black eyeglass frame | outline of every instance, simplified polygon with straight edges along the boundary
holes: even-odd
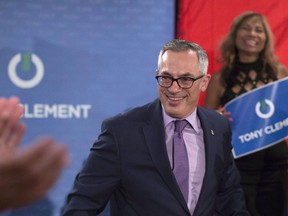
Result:
[[[195,81],[197,81],[197,80],[202,78],[206,75],[201,75],[195,78],[189,77],[184,77],[174,78],[170,76],[164,75],[159,75],[155,76],[155,77],[157,81],[158,85],[164,88],[170,88],[173,84],[174,81],[176,81],[176,82],[180,88],[184,89],[188,89],[192,87]],[[182,87],[178,81],[180,79],[184,79],[182,78],[187,79],[189,79],[191,81],[191,85],[188,87]],[[164,78],[162,77],[170,79],[171,81],[170,85],[165,86],[161,85],[159,79]]]

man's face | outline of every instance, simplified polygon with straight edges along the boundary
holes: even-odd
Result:
[[[191,114],[196,108],[201,91],[205,91],[210,79],[210,75],[207,75],[202,78],[197,80],[193,83],[192,87],[188,89],[184,89],[179,86],[175,80],[169,88],[165,88],[158,85],[158,92],[160,100],[163,106],[166,113],[172,117],[181,119],[185,118]],[[197,54],[193,51],[186,51],[176,52],[168,50],[162,56],[159,63],[158,74],[156,75],[161,75],[170,76],[174,78],[185,77],[189,77],[196,78],[202,75],[199,68]]]

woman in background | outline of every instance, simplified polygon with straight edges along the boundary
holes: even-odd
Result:
[[[288,72],[284,65],[278,62],[274,53],[273,36],[269,26],[264,16],[260,14],[252,12],[246,12],[235,18],[231,26],[230,31],[220,46],[221,60],[221,69],[213,75],[206,93],[205,103],[205,107],[214,109],[225,115],[230,116],[223,107],[226,103],[244,93],[282,78],[288,76]],[[252,216],[287,216],[288,212],[287,208],[288,202],[287,196],[288,178],[288,150],[287,143],[283,141],[263,150],[236,159],[236,163],[242,177],[242,184],[245,196],[247,207]]]

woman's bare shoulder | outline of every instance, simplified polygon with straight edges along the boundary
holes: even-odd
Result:
[[[277,67],[277,72],[278,70],[277,77],[279,79],[280,79],[288,76],[288,71],[285,65],[283,64],[279,64]]]
[[[214,73],[213,74],[211,78],[212,80],[210,81],[215,80],[213,82],[221,83],[221,81],[222,71],[217,71]]]

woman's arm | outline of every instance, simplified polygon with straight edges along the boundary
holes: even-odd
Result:
[[[213,74],[207,89],[206,92],[204,104],[205,107],[208,108],[218,110],[220,106],[220,101],[221,97],[223,94],[225,89],[221,81],[221,73],[219,72],[215,72],[217,73]]]

